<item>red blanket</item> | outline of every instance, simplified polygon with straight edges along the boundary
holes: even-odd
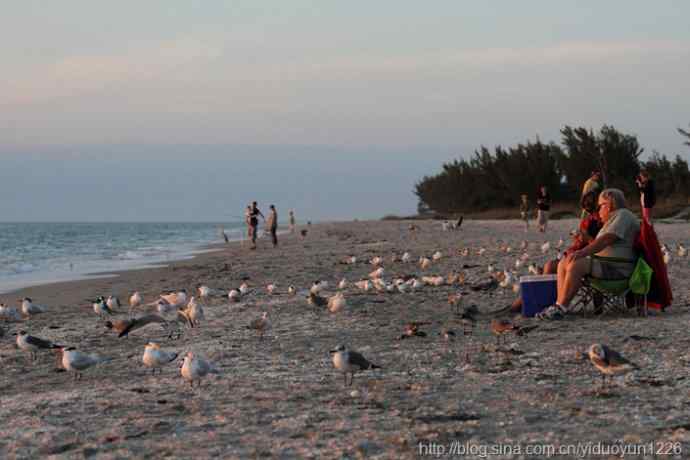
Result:
[[[671,305],[672,301],[672,293],[662,252],[655,231],[650,223],[642,220],[640,231],[635,242],[635,248],[639,252],[654,271],[648,296],[647,307],[662,310],[666,307]]]

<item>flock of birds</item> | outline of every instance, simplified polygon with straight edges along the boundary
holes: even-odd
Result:
[[[388,272],[384,267],[384,258],[379,255],[361,263],[356,255],[351,255],[341,260],[340,264],[351,265],[368,262],[373,268],[368,276],[352,282],[343,277],[336,285],[337,293],[325,296],[330,284],[325,280],[315,281],[308,290],[299,290],[291,284],[282,290],[277,282],[265,285],[265,294],[270,296],[284,293],[289,296],[305,295],[306,301],[314,307],[334,313],[343,311],[347,306],[346,291],[353,288],[363,293],[371,291],[394,294],[411,293],[428,287],[451,286],[461,288],[467,285],[474,291],[508,288],[519,293],[519,277],[526,268],[527,273],[538,274],[540,270],[529,254],[527,240],[515,247],[500,242],[496,251],[506,254],[517,253],[514,265],[497,271],[494,264],[489,263],[487,269],[489,281],[470,284],[468,271],[452,271],[447,275],[400,275],[385,279]],[[134,331],[156,323],[168,331],[168,338],[179,338],[184,327],[196,328],[205,320],[203,301],[215,296],[224,296],[232,303],[239,302],[248,295],[263,293],[244,282],[239,287],[224,291],[201,285],[197,287],[198,296],[188,297],[185,289],[162,294],[154,301],[146,303],[139,292],[132,293],[128,300],[129,310],[126,318],[116,319],[111,317],[121,314],[122,304],[117,296],[97,296],[92,305],[94,313],[105,320],[104,326],[122,339]],[[59,366],[74,374],[74,380],[81,379],[83,371],[111,360],[111,358],[88,353],[38,337],[30,335],[24,330],[16,332],[16,345],[35,361],[40,350],[56,350]],[[475,305],[465,305],[464,299],[468,296],[468,290],[461,289],[447,295],[454,322],[463,328],[458,332],[450,328],[443,328],[438,334],[444,341],[453,341],[458,335],[471,336],[480,313]],[[330,351],[334,368],[343,374],[345,385],[351,385],[357,372],[380,368],[361,354],[341,344]],[[587,350],[591,363],[605,376],[619,375],[639,367],[605,345],[595,344]],[[188,351],[179,362],[180,376],[193,387],[209,374],[219,374],[220,370],[213,364]],[[179,360],[178,352],[164,350],[154,341],[145,345],[141,361],[154,374],[165,366]],[[45,306],[38,305],[29,298],[22,298],[18,308],[0,304],[0,319],[7,321],[18,321],[49,312]],[[489,322],[491,332],[496,338],[498,348],[501,339],[508,334],[525,335],[537,327],[517,324],[507,319],[494,318]],[[268,311],[264,311],[260,316],[250,321],[246,327],[256,332],[260,341],[272,326]],[[404,326],[400,339],[428,336],[422,329],[429,322],[410,322]],[[430,257],[422,256],[415,260],[422,272],[428,270],[445,256],[441,251],[435,251]],[[559,258],[564,242],[562,238],[553,246],[547,241],[539,245],[539,251],[548,258],[556,251]],[[415,261],[410,252],[390,256],[390,263],[413,264]],[[483,257],[488,249],[481,247],[476,249],[462,248],[457,250],[457,256],[464,257],[474,254]],[[671,250],[664,244],[663,249],[665,263],[671,263]],[[682,244],[677,244],[676,256],[687,257],[687,252]],[[141,309],[155,310],[136,317],[135,312]],[[480,266],[464,264],[463,268],[468,270]],[[465,352],[465,359],[469,361],[469,354]],[[0,336],[6,333],[0,327]]]

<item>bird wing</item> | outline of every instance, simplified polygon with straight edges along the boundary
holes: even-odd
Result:
[[[48,349],[53,348],[55,347],[52,342],[36,337],[31,336],[27,336],[26,341],[29,344],[38,348]]]
[[[89,355],[82,353],[72,353],[71,366],[78,370],[82,370],[92,366],[98,363],[101,360],[95,356]]]
[[[629,365],[636,368],[639,368],[639,366],[623,357],[621,354],[611,349],[606,346],[603,346],[607,363],[612,366],[616,366]]]
[[[367,369],[372,365],[364,356],[357,352],[349,351],[348,354],[348,358],[349,364],[356,366],[363,370]]]

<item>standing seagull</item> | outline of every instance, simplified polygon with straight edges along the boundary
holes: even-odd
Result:
[[[109,296],[106,302],[106,304],[111,311],[114,310],[118,309],[121,305],[121,304],[118,297],[114,296],[110,295],[112,296]]]
[[[201,379],[210,373],[216,374],[220,374],[220,372],[216,367],[204,360],[195,356],[192,352],[187,352],[180,370],[182,378],[190,382],[191,387],[193,388],[195,379],[198,383],[198,386],[201,387]]]
[[[129,314],[131,315],[134,308],[140,306],[143,301],[142,297],[138,291],[136,291],[130,296],[129,301],[130,309]]]
[[[604,384],[607,376],[623,375],[634,369],[640,369],[638,365],[628,360],[617,352],[605,345],[601,344],[592,344],[588,351],[588,356],[591,362],[602,374],[602,384]]]
[[[17,346],[22,350],[30,353],[31,359],[35,361],[37,356],[36,354],[38,350],[54,349],[58,349],[62,347],[61,345],[56,345],[47,340],[28,335],[24,330],[18,332],[16,340]]]
[[[247,327],[248,329],[252,329],[257,331],[260,335],[260,339],[263,339],[265,332],[271,328],[271,322],[268,316],[268,312],[263,312],[261,317],[253,320]]]
[[[106,303],[105,299],[100,295],[93,304],[93,311],[101,317],[114,314],[112,311]]]
[[[11,306],[8,306],[0,302],[0,319],[7,321],[19,321],[21,318],[16,308]]]
[[[33,303],[31,298],[25,297],[26,298],[20,299],[21,307],[22,314],[27,317],[42,313],[46,311],[45,307],[37,305]]]
[[[154,374],[157,367],[162,373],[162,366],[173,361],[178,357],[178,353],[174,352],[168,352],[161,350],[159,345],[153,342],[150,342],[145,345],[144,353],[142,359],[144,365],[152,369],[152,374]]]
[[[362,355],[358,352],[349,350],[343,345],[335,346],[337,347],[329,352],[332,354],[332,361],[335,368],[344,374],[344,383],[347,387],[347,374],[351,374],[350,385],[352,385],[354,378],[354,374],[359,371],[371,369],[377,369],[381,367],[370,362]]]
[[[77,351],[74,347],[62,347],[62,366],[68,371],[74,372],[74,380],[80,380],[82,376],[82,371],[98,364],[106,362],[111,360],[111,358],[106,358],[95,355],[92,355]]]

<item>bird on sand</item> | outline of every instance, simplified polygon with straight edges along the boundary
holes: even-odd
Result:
[[[160,298],[163,299],[173,307],[177,308],[185,305],[187,301],[187,295],[185,290],[181,290],[176,292],[172,292],[168,294],[160,295]]]
[[[62,347],[61,345],[57,345],[50,341],[29,335],[23,329],[17,334],[16,343],[18,348],[30,354],[31,360],[35,362],[38,350],[58,349]]]
[[[408,322],[403,329],[403,333],[400,337],[400,341],[401,340],[412,337],[425,337],[428,335],[419,329],[419,326],[432,324],[429,322]]]
[[[371,283],[368,279],[364,279],[354,283],[356,287],[366,292],[371,289],[372,285]]]
[[[237,289],[233,289],[229,291],[228,296],[229,300],[233,302],[238,302],[241,298],[241,294],[239,290]]]
[[[641,369],[638,365],[626,359],[619,353],[605,345],[601,344],[592,344],[587,352],[591,363],[602,373],[602,384],[604,384],[607,376],[611,377],[618,375],[622,375],[634,370]]]
[[[541,246],[541,252],[544,254],[549,251],[551,244],[550,246],[550,242],[546,241],[548,242],[544,242]]]
[[[427,269],[431,264],[431,260],[426,257],[420,257],[419,263],[421,268],[423,269]]]
[[[113,358],[103,357],[92,354],[88,354],[78,351],[73,347],[62,347],[62,364],[65,370],[74,372],[74,380],[80,380],[82,376],[82,371],[99,364],[110,361]]]
[[[328,281],[318,280],[311,285],[310,292],[317,294],[324,290],[328,287]]]
[[[239,289],[238,289],[241,295],[245,295],[249,293],[250,291],[249,285],[245,282],[243,282],[239,287]]]
[[[154,314],[150,314],[141,317],[128,319],[107,321],[105,324],[105,328],[112,330],[118,333],[118,338],[127,337],[129,333],[142,328],[150,324],[154,324],[156,323],[164,325],[168,322],[165,319],[158,315]]]
[[[319,307],[326,307],[329,303],[328,299],[313,292],[309,292],[308,298],[307,299],[308,303],[314,306]]]
[[[119,298],[115,296],[109,295],[106,301],[106,304],[111,311],[118,309],[121,305]]]
[[[182,378],[190,383],[191,387],[194,388],[194,381],[198,381],[198,387],[201,387],[201,381],[207,374],[221,374],[220,370],[210,363],[198,357],[193,352],[188,352],[184,358],[180,371]]]
[[[101,317],[108,316],[113,314],[112,310],[109,308],[105,300],[102,296],[98,296],[93,304],[92,304],[94,312]]]
[[[408,252],[406,252],[402,255],[401,260],[402,262],[406,263],[410,261],[411,259],[411,254]]]
[[[268,316],[268,312],[263,312],[261,317],[255,319],[251,321],[247,328],[247,329],[256,330],[259,334],[259,338],[263,339],[264,334],[271,328],[271,322]]]
[[[131,314],[133,309],[141,305],[143,301],[142,297],[138,291],[135,291],[130,297],[129,300],[130,310],[129,312],[131,316]]]
[[[328,299],[328,308],[330,312],[335,313],[344,309],[347,303],[345,298],[342,292],[338,292],[333,296]]]
[[[372,369],[379,369],[381,367],[368,361],[363,355],[355,351],[350,350],[343,345],[335,346],[337,347],[329,352],[332,354],[332,361],[335,368],[336,369],[344,374],[344,382],[347,386],[347,374],[351,376],[349,385],[352,385],[355,373],[360,371]]]
[[[505,338],[505,334],[514,332],[516,335],[521,336],[525,335],[538,327],[537,325],[527,326],[521,326],[513,323],[509,320],[505,319],[492,319],[490,326],[491,331],[496,337],[498,346],[501,338]]]
[[[46,313],[46,307],[37,305],[33,302],[31,298],[27,297],[19,300],[22,314],[27,317],[30,317],[37,314]]]
[[[266,290],[269,295],[271,295],[275,292],[277,288],[277,284],[275,283],[271,283],[266,286]]]
[[[0,303],[0,319],[7,321],[18,321],[22,318],[19,313],[15,307],[10,306]]]
[[[145,345],[144,353],[142,357],[142,361],[145,366],[152,369],[152,374],[155,374],[156,368],[161,372],[164,365],[174,361],[178,357],[178,353],[161,350],[159,344],[152,342],[150,342]]]
[[[296,295],[297,291],[295,287],[293,285],[289,285],[287,291],[288,295],[292,296]]]
[[[338,289],[342,290],[346,288],[348,283],[347,282],[346,278],[342,278],[340,282],[338,284]]]

